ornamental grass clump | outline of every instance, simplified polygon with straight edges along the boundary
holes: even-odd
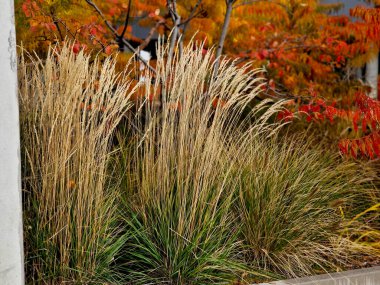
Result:
[[[236,207],[236,212],[239,217],[238,222],[241,227],[241,237],[247,262],[253,266],[278,273],[285,277],[297,277],[332,270],[341,270],[366,255],[376,253],[358,246],[351,242],[340,233],[343,212],[349,214],[355,211],[359,201],[369,200],[369,190],[373,189],[368,178],[360,170],[354,163],[341,161],[337,155],[311,144],[309,139],[302,137],[291,139],[287,138],[278,140],[265,140],[261,138],[252,141],[247,145],[245,154],[240,156],[240,172],[235,175],[240,178],[239,191],[239,200]]]
[[[240,250],[238,216],[233,211],[239,180],[232,175],[240,154],[240,146],[257,136],[269,136],[279,124],[268,122],[282,105],[266,100],[257,106],[253,103],[260,90],[261,79],[256,76],[258,70],[250,71],[247,66],[238,68],[223,60],[216,78],[211,77],[214,68],[213,53],[202,54],[202,47],[194,51],[191,44],[184,49],[180,58],[177,53],[172,64],[165,62],[166,48],[160,48],[158,53],[157,74],[154,87],[150,79],[146,79],[145,98],[161,97],[161,107],[157,108],[148,103],[140,109],[137,119],[136,126],[140,121],[139,132],[133,132],[135,143],[129,141],[123,149],[124,172],[128,176],[121,188],[125,199],[124,215],[128,240],[122,255],[119,259],[129,280],[135,284],[225,284],[241,278],[243,272],[267,276],[254,268],[249,269],[244,264]]]
[[[119,80],[127,76],[115,73],[115,60],[110,58],[101,63],[97,57],[90,63],[91,56],[82,52],[74,54],[71,47],[66,45],[60,48],[52,46],[45,61],[22,51],[19,63],[19,86],[22,136],[25,242],[25,256],[27,279],[29,283],[43,284],[78,283],[95,283],[100,281],[117,279],[111,268],[114,255],[123,241],[119,239],[115,203],[117,195],[113,186],[107,183],[107,166],[111,152],[110,143],[115,129],[121,119],[131,106],[129,98],[134,92],[130,87],[130,80]]]
[[[106,58],[102,63],[98,57],[75,52],[68,46],[51,48],[46,60],[22,53],[19,68],[23,167],[26,261],[27,281],[32,284],[231,284],[236,281],[244,284],[256,281],[305,275],[325,270],[342,269],[363,252],[342,223],[342,213],[350,213],[370,190],[370,181],[352,164],[307,142],[305,137],[280,137],[278,130],[284,125],[275,118],[284,103],[258,97],[264,81],[258,77],[262,70],[254,70],[248,65],[236,67],[233,62],[222,59],[216,74],[212,49],[204,54],[201,47],[190,43],[181,54],[175,52],[168,62],[168,46],[159,45],[155,76],[144,69],[137,82],[129,72],[138,70],[134,65],[126,66],[122,74],[115,71],[116,59]]]

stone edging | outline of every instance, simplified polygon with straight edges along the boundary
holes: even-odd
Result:
[[[298,278],[259,284],[257,285],[380,285],[380,266],[375,267],[353,270],[337,273],[326,274],[307,277],[302,278]]]

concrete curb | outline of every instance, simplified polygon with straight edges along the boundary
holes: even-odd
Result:
[[[326,274],[313,276],[309,277],[292,279],[258,284],[259,285],[380,285],[380,266],[376,267],[346,271],[345,272]]]

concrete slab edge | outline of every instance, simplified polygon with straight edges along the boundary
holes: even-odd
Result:
[[[380,265],[375,267],[367,268],[347,271],[343,272],[326,274],[312,276],[308,277],[291,279],[257,284],[260,285],[380,285]]]

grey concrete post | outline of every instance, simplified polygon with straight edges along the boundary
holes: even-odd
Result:
[[[379,67],[378,62],[379,58],[378,55],[371,60],[366,64],[366,82],[371,88],[371,92],[369,93],[369,97],[373,99],[377,99],[378,97],[378,92],[377,88],[378,84],[378,77]]]
[[[355,69],[355,73],[356,79],[361,80],[363,79],[363,75],[362,68],[360,67],[356,68]]]
[[[17,97],[17,72],[16,49],[14,17],[14,0],[1,0],[0,15],[0,122],[0,285],[15,285],[24,284],[23,255],[22,220],[20,162],[19,118],[18,100]]]

